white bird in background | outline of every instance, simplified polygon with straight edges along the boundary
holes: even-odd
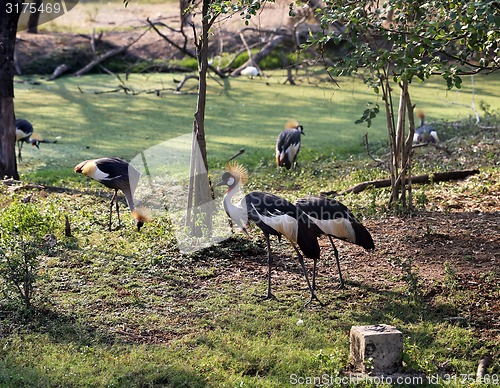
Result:
[[[242,70],[241,70],[240,74],[244,76],[247,76],[252,79],[257,76],[259,75],[259,71],[256,67],[252,66],[247,66],[247,67]]]

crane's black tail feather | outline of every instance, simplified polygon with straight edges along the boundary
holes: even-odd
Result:
[[[351,224],[355,232],[356,239],[355,244],[359,245],[368,250],[372,250],[375,249],[374,241],[373,240],[371,235],[367,229],[360,223],[356,222],[351,223]]]

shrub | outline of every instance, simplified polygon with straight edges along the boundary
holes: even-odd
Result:
[[[54,214],[42,214],[34,204],[14,203],[0,213],[0,279],[5,283],[4,292],[5,296],[17,295],[29,310],[32,306],[33,297],[35,293],[35,285],[38,278],[39,260],[40,256],[51,248],[43,243],[43,236],[49,235],[53,231],[56,224],[56,220]]]

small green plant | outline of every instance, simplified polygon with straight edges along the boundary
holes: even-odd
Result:
[[[407,293],[411,300],[414,302],[420,301],[422,297],[422,289],[421,291],[422,280],[419,274],[417,269],[414,267],[412,258],[405,259],[397,259],[397,262],[401,268],[403,273],[402,279],[406,284],[408,289]]]
[[[422,349],[416,344],[415,340],[411,341],[411,337],[408,336],[404,338],[403,347],[403,354],[402,358],[403,364],[403,370],[406,372],[423,372],[427,375],[430,375],[436,372],[437,369],[433,361],[433,357],[426,357],[423,353]]]
[[[11,241],[10,247],[2,249],[3,252],[0,257],[0,278],[2,278],[6,286],[4,291],[7,293],[17,294],[27,310],[31,309],[33,299],[36,289],[36,283],[39,277],[38,273],[39,267],[39,257],[43,252],[43,245],[33,239],[28,240]]]
[[[448,287],[451,292],[456,291],[457,287],[458,287],[458,283],[456,275],[456,271],[455,268],[453,268],[449,262],[444,262],[444,267],[446,287]]]
[[[344,367],[344,363],[345,355],[341,354],[340,350],[333,354],[334,353],[327,354],[322,351],[324,350],[320,348],[319,353],[315,354],[314,359],[314,364],[319,368],[320,372],[328,374],[335,377],[340,375]]]
[[[48,213],[44,214],[37,208],[35,204],[29,203],[21,203],[13,202],[9,207],[0,213],[0,242],[9,239],[13,236],[42,238],[45,235],[53,232],[56,227],[56,217],[52,209]]]
[[[48,214],[42,214],[34,204],[14,202],[6,209],[0,213],[0,277],[6,285],[4,289],[6,296],[17,295],[27,309],[31,309],[36,287],[36,283],[39,278],[39,257],[51,248],[43,242],[43,236],[49,236],[55,228],[56,219],[52,211]]]
[[[429,202],[429,200],[426,194],[423,190],[420,190],[416,196],[415,194],[415,202],[417,206],[418,207],[423,209]]]

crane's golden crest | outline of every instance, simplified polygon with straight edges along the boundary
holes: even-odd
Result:
[[[33,133],[30,137],[30,139],[41,141],[42,139],[42,137],[36,133]]]
[[[145,222],[150,222],[152,218],[150,210],[144,207],[139,207],[134,209],[131,213],[134,218],[138,221]]]
[[[244,185],[247,183],[248,179],[248,173],[246,168],[242,165],[236,162],[231,162],[226,165],[226,171],[228,172],[236,178],[239,178],[240,182]]]
[[[296,120],[288,120],[285,125],[285,129],[290,129],[297,128],[299,126],[299,122]]]
[[[417,110],[416,114],[418,118],[419,117],[421,119],[425,117],[425,112],[424,114],[423,110],[419,110],[421,109]]]

